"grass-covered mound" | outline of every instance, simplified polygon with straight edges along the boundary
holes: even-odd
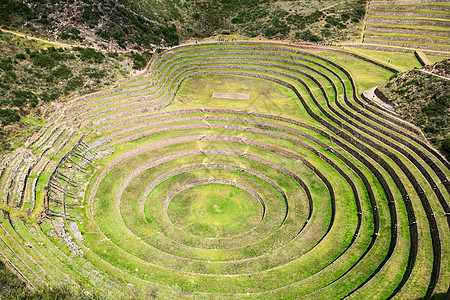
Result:
[[[144,73],[122,81],[115,88],[75,98],[48,119],[47,123],[20,148],[2,158],[0,172],[1,209],[6,212],[0,220],[0,250],[6,262],[36,289],[62,285],[110,297],[219,299],[240,298],[269,299],[291,298],[339,299],[346,297],[363,298],[429,298],[433,295],[447,293],[450,274],[447,262],[450,254],[449,209],[449,162],[423,140],[418,129],[388,110],[357,96],[382,78],[387,80],[394,70],[364,58],[323,48],[270,43],[250,42],[246,43],[208,43],[175,47],[154,57]],[[242,101],[210,98],[213,92],[249,94],[250,100]]]
[[[403,73],[395,75],[392,79],[380,86],[379,89],[386,99],[402,117],[419,126],[423,131],[429,140],[448,158],[450,158],[450,99],[449,95],[450,87],[450,77],[447,76],[450,72],[450,60],[443,60],[443,61],[422,69],[434,74],[425,73],[420,69],[416,69]],[[441,78],[432,74],[440,75],[448,78]]]

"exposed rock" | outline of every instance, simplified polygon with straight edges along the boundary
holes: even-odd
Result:
[[[54,228],[58,235],[64,242],[72,251],[72,255],[75,256],[82,256],[84,253],[82,249],[75,243],[73,242],[72,237],[68,234],[62,219],[57,219],[59,220],[53,220],[52,223],[53,228]]]
[[[72,233],[76,239],[81,241],[84,242],[84,239],[80,231],[79,230],[78,226],[76,222],[73,222],[69,223],[69,228]]]

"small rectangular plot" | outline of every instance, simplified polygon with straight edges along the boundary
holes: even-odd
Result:
[[[229,93],[222,93],[214,92],[211,98],[219,99],[238,100],[250,100],[250,98],[249,94],[245,94]]]

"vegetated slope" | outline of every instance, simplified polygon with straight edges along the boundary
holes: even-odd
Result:
[[[112,298],[122,296],[201,299],[234,297],[274,299],[308,297],[319,299],[340,299],[350,296],[360,299],[383,298],[416,299],[448,294],[450,267],[447,263],[450,251],[448,162],[420,138],[418,130],[389,111],[358,97],[357,84],[365,88],[381,78],[389,78],[392,69],[375,62],[314,46],[251,42],[234,44],[208,43],[176,47],[155,56],[145,72],[121,82],[112,89],[76,98],[48,119],[48,123],[28,139],[24,147],[2,157],[0,164],[0,209],[7,212],[0,219],[0,251],[29,283],[37,287],[69,284],[73,287],[100,292]],[[212,237],[189,226],[198,221],[200,225],[208,225],[209,213],[192,221],[190,211],[197,205],[185,205],[183,190],[206,185],[209,192],[218,184],[251,193],[263,213],[256,228]],[[251,101],[213,100],[209,96],[220,87],[220,92],[249,92]],[[345,68],[331,60],[346,62]],[[213,89],[204,93],[210,83]]]
[[[380,92],[384,95],[387,101],[394,106],[395,110],[404,118],[419,126],[423,131],[429,140],[448,158],[450,158],[450,79],[443,79],[433,75],[415,69],[410,71],[396,75],[389,81],[379,87]],[[429,66],[422,69],[444,77],[450,73],[450,60],[447,59]]]
[[[119,78],[130,74],[131,65],[136,68],[144,68],[147,59],[138,54],[102,53],[90,48],[76,48],[70,49],[47,47],[41,43],[19,38],[13,35],[0,32],[0,153],[17,146],[20,142],[22,135],[28,136],[37,126],[41,126],[44,118],[55,108],[51,103],[76,94],[80,95],[101,89],[112,84]]]
[[[357,0],[344,1],[340,2],[334,1],[310,1],[306,3],[302,1],[242,0],[224,1],[220,0],[211,1],[185,1],[183,5],[186,9],[185,23],[179,26],[184,35],[190,35],[204,37],[210,36],[215,31],[226,29],[239,32],[250,37],[261,35],[268,38],[303,40],[316,42],[327,38],[342,39],[354,30],[354,26],[364,15],[364,9],[365,1]]]
[[[101,41],[105,40],[104,47],[119,47],[123,48],[142,47],[148,49],[156,45],[166,46],[179,44],[175,26],[169,24],[168,20],[175,20],[179,15],[172,15],[170,10],[158,1],[147,1],[153,5],[147,6],[139,6],[137,12],[132,8],[137,6],[131,1],[125,1],[105,0],[101,1],[79,0],[72,1],[38,0],[17,1],[1,0],[0,5],[0,24],[13,28],[23,27],[30,32],[35,32],[54,39],[58,38],[67,40],[82,41],[102,45]]]
[[[298,1],[260,0],[212,0],[182,1],[166,0],[162,1],[150,0],[131,1],[127,0],[105,0],[99,1],[81,0],[67,1],[45,0],[32,0],[20,1],[0,0],[0,24],[9,27],[57,39],[71,40],[101,45],[107,48],[150,49],[159,46],[169,46],[178,44],[180,39],[184,40],[193,37],[207,37],[223,30],[229,30],[253,37],[262,35],[268,38],[304,40],[312,41],[345,39],[349,35],[356,35],[360,32],[359,21],[364,15],[365,0],[350,0],[338,2],[334,0],[302,2]]]
[[[38,291],[31,291],[27,286],[23,280],[10,270],[6,266],[1,260],[0,263],[0,299],[9,300],[13,299],[17,300],[24,299],[40,299],[44,300],[59,299],[75,300],[84,299],[104,299],[96,296],[88,296],[81,290],[74,292],[69,289],[65,286],[49,289],[49,288]]]
[[[418,49],[422,49],[428,51],[450,51],[450,2],[438,0],[416,1],[377,1],[369,1],[364,37],[364,44],[377,45],[381,47],[398,47]]]

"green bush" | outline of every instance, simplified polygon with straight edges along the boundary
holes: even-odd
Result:
[[[4,79],[5,77],[6,82],[12,83],[16,81],[17,79],[17,74],[12,70],[8,70],[10,71],[6,71],[5,75]]]
[[[0,24],[9,25],[13,24],[15,20],[20,19],[29,20],[36,19],[37,17],[32,9],[31,9],[25,4],[20,1],[0,0]]]
[[[440,148],[442,152],[447,158],[448,159],[450,159],[450,135],[446,135],[448,136],[442,141],[441,146]]]
[[[341,23],[339,19],[333,16],[330,16],[330,15],[326,17],[325,21],[329,24],[338,28],[343,29],[347,27],[345,24]]]
[[[289,13],[289,12],[282,10],[278,9],[274,11],[271,14],[272,18],[280,18],[280,19],[285,17],[290,14]]]
[[[332,33],[329,29],[322,29],[321,31],[321,35],[324,37],[329,37],[333,34]]]
[[[306,24],[312,24],[318,22],[322,16],[323,17],[325,15],[322,11],[316,10],[316,11],[309,15],[305,17],[305,20]]]
[[[312,42],[317,42],[322,40],[320,37],[314,34],[309,30],[308,30],[301,32],[297,32],[294,37],[296,40],[300,40]]]
[[[30,91],[16,90],[12,90],[11,93],[12,100],[11,101],[12,106],[20,108],[26,108],[24,107],[30,108],[34,108],[37,106],[38,102],[37,96],[32,92]]]
[[[16,55],[15,55],[17,59],[21,60],[25,60],[26,59],[26,55],[23,53],[16,53]]]
[[[45,102],[48,102],[53,101],[59,98],[61,94],[59,91],[47,91],[40,94],[40,99]]]
[[[103,62],[105,57],[102,53],[95,50],[96,49],[88,48],[76,47],[72,49],[80,54],[80,59],[84,61],[87,61],[95,63],[101,63]]]
[[[53,68],[56,64],[55,60],[49,55],[47,54],[39,54],[41,55],[37,55],[32,58],[32,61],[34,65],[39,67],[46,68],[50,69]]]
[[[9,71],[14,69],[14,68],[11,57],[6,57],[8,58],[0,58],[0,69],[4,71]]]
[[[341,16],[342,23],[343,22],[345,22],[349,20],[350,19],[350,15],[346,13],[343,13]]]
[[[415,69],[404,73],[395,75],[386,83],[379,86],[380,91],[386,96],[395,108],[404,118],[421,127],[427,137],[437,148],[442,150],[444,155],[448,155],[445,144],[447,139],[449,139],[448,133],[450,130],[450,116],[448,112],[450,109],[450,97],[447,96],[450,89],[450,82],[422,72]],[[436,72],[448,73],[450,69],[450,60],[445,60],[427,68]]]
[[[83,86],[84,82],[83,78],[80,76],[78,76],[71,79],[66,83],[65,90],[67,93],[73,91],[77,89],[79,89]]]
[[[57,78],[68,79],[72,74],[72,72],[70,68],[63,64],[61,64],[55,68],[50,74]]]
[[[132,54],[131,57],[133,61],[133,69],[141,70],[141,69],[145,68],[147,64],[147,60],[141,55],[139,54]]]
[[[20,120],[20,114],[17,112],[19,111],[8,109],[0,109],[0,121],[3,126],[9,125],[9,124],[17,122]]]
[[[64,31],[60,36],[61,39],[79,41],[83,41],[83,39],[80,35],[80,31],[78,29],[74,28],[70,28],[70,29]]]
[[[86,8],[81,17],[81,20],[89,25],[93,27],[93,26],[97,26],[101,16],[100,12],[96,11],[97,10],[92,10],[93,7],[92,6],[88,8]]]
[[[290,32],[290,28],[288,24],[284,21],[281,20],[277,18],[275,18],[271,20],[271,24],[266,28],[264,32],[264,36],[270,38],[277,36],[280,38],[284,38]]]
[[[33,58],[40,55],[40,52],[37,50],[35,50],[30,53],[29,54],[30,58]]]

